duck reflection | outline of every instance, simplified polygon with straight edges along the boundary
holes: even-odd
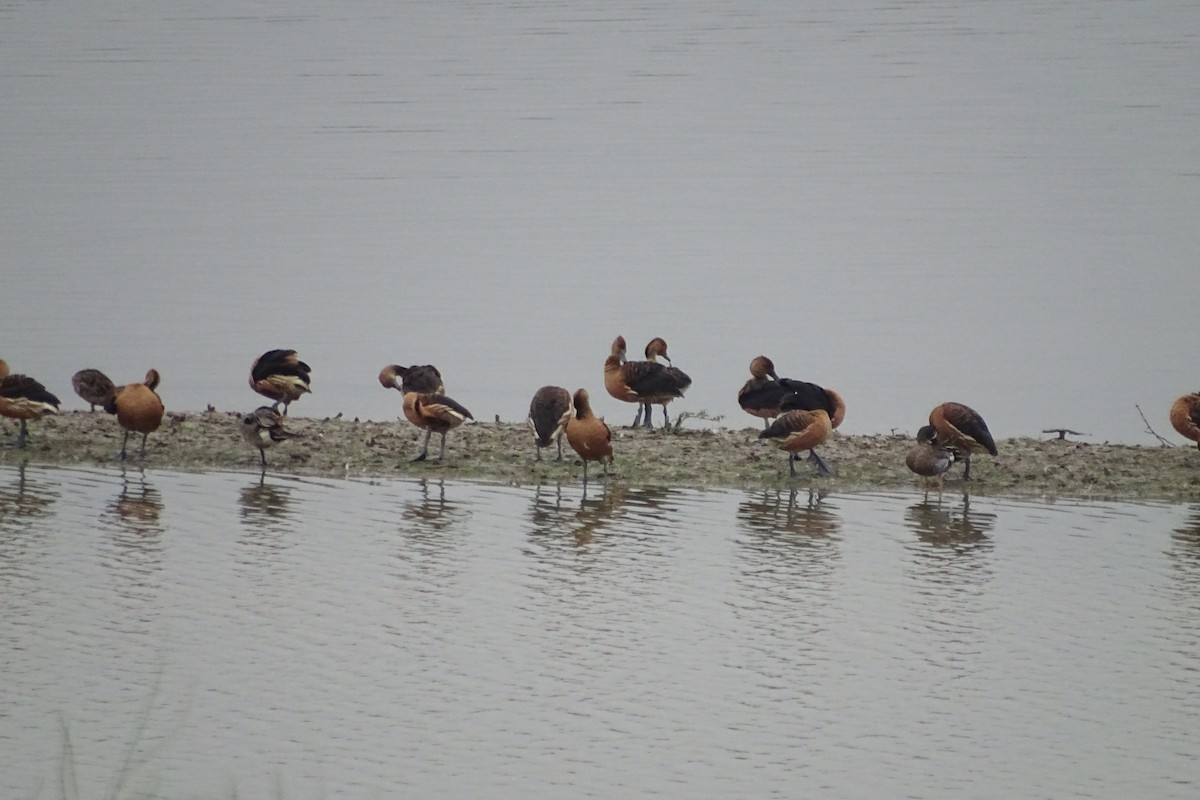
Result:
[[[944,499],[940,493],[932,501],[927,493],[922,501],[911,506],[905,511],[905,518],[908,525],[915,530],[921,541],[936,547],[942,547],[964,552],[979,547],[991,547],[991,541],[988,534],[994,527],[996,518],[995,513],[974,511],[970,508],[971,500],[969,494],[963,493],[961,507]]]
[[[412,526],[417,532],[432,533],[442,533],[459,525],[470,516],[470,511],[465,505],[447,499],[445,482],[441,481],[423,480],[419,482],[418,498],[404,503],[404,512],[401,516],[407,527]]]
[[[161,495],[158,490],[147,478],[141,467],[135,469],[123,468],[121,474],[121,490],[107,508],[109,519],[117,524],[117,528],[130,535],[122,539],[128,546],[139,546],[151,541],[157,547],[157,539],[164,531],[160,520],[163,509]]]
[[[1179,584],[1183,596],[1191,599],[1196,607],[1200,608],[1200,505],[1190,505],[1184,524],[1173,530],[1171,536],[1172,544],[1168,552],[1174,575]]]
[[[800,575],[808,582],[825,580],[831,575],[840,557],[840,548],[842,520],[835,505],[829,502],[825,491],[816,488],[784,490],[771,490],[745,494],[737,506],[736,517],[746,536],[739,538],[746,571],[756,582],[765,580],[767,575],[777,575],[774,580],[793,581]]]
[[[577,502],[565,498],[561,484],[550,487],[538,486],[535,490],[530,511],[532,535],[545,546],[573,550],[592,544],[599,532],[621,518],[623,508],[634,494],[641,503],[654,507],[666,490],[632,490],[617,483],[605,484],[599,491],[582,489]]]
[[[266,482],[265,471],[260,474],[258,481],[241,489],[239,493],[240,517],[242,524],[248,528],[276,533],[285,533],[290,531],[293,525],[295,515],[292,509],[291,487]]]
[[[468,506],[447,497],[446,484],[441,481],[419,480],[414,497],[403,502],[400,511],[395,517],[402,543],[396,547],[397,575],[406,579],[418,573],[423,583],[440,595],[447,595],[459,591],[455,588],[462,573],[463,563],[459,550],[465,546],[471,512]]]
[[[836,512],[836,508],[826,501],[827,491],[811,487],[806,490],[800,489],[766,491],[756,494],[747,493],[738,506],[737,519],[749,531],[777,536],[782,533],[797,534],[803,538],[796,541],[828,540],[836,537],[841,529],[841,518]]]
[[[154,601],[160,586],[159,576],[164,562],[163,541],[164,528],[161,522],[163,504],[160,492],[147,477],[143,467],[122,467],[120,477],[121,489],[104,511],[103,522],[113,533],[111,541],[116,557],[105,562],[118,578],[117,592],[124,597],[143,603]]]
[[[12,470],[5,469],[4,474],[15,474],[15,480],[8,484],[0,486],[0,527],[7,527],[8,522],[24,519],[44,517],[50,513],[50,508],[59,497],[59,493],[45,488],[36,482],[28,479],[26,472],[26,462],[22,461]]]

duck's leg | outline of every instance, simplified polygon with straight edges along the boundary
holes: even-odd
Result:
[[[810,450],[808,460],[815,465],[819,473],[823,475],[832,476],[833,472],[832,471],[814,450]]]
[[[265,469],[267,466],[267,462],[265,458],[265,448],[260,448],[260,456],[261,466]]]
[[[146,444],[148,436],[148,432],[143,434],[143,439],[140,450],[139,457],[141,460],[145,460],[146,456]]]
[[[970,480],[970,452],[966,451],[963,455],[962,459],[965,465],[963,477],[964,482]]]
[[[27,442],[27,427],[26,420],[20,420],[19,432],[16,436],[5,443],[4,447],[11,449],[21,449],[25,447]]]
[[[125,461],[127,457],[127,452],[126,448],[129,435],[128,429],[124,434],[121,450],[119,454],[119,460]]]
[[[641,425],[643,410],[643,405],[639,402],[637,405],[637,413],[634,421],[631,427],[635,429]]]
[[[441,438],[441,443],[439,455],[437,459],[440,462],[444,460],[446,451],[446,434],[447,433],[443,432],[440,434]]]
[[[562,433],[557,438],[557,449],[558,453],[557,456],[556,461],[562,461],[563,457],[562,440]]]
[[[583,463],[583,484],[586,488],[588,477],[588,462],[586,458],[582,459]]]
[[[645,428],[649,429],[653,429],[652,418],[652,406],[649,402],[644,405],[644,418],[643,423]]]
[[[541,453],[542,447],[538,444],[535,443],[535,461],[539,462],[542,461]]]
[[[794,465],[796,458],[796,453],[789,453],[788,460],[789,468],[789,472],[791,477],[796,477],[797,473]]]
[[[419,455],[411,460],[414,462],[423,461],[427,458],[428,452],[428,447],[432,432],[432,429],[427,429],[422,449]]]
[[[663,408],[664,424],[664,430],[668,429],[670,425],[670,421],[667,409],[667,405],[664,403],[662,407]]]

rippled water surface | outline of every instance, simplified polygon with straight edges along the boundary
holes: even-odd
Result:
[[[596,390],[611,340],[623,333],[634,355],[656,335],[695,381],[680,409],[752,425],[734,402],[752,356],[768,353],[784,375],[835,386],[848,399],[847,432],[915,431],[935,404],[952,399],[976,406],[1001,438],[1064,425],[1102,440],[1151,443],[1135,405],[1163,432],[1171,400],[1198,385],[1185,343],[1196,341],[1200,199],[1200,7],[1195,0],[823,3],[790,0],[320,3],[309,0],[0,3],[0,236],[5,256],[2,358],[45,383],[76,409],[68,378],[80,367],[99,367],[124,384],[158,367],[168,409],[251,409],[259,400],[245,385],[250,360],[270,347],[295,347],[314,368],[313,392],[297,413],[394,419],[400,402],[374,380],[384,364],[435,363],[451,395],[481,418],[521,419],[539,385],[589,386],[601,415],[633,413]]]
[[[343,481],[157,471],[5,469],[0,472],[0,783],[3,797],[484,797],[1195,797],[1200,787],[1194,744],[1200,705],[1200,506],[1015,502],[958,495],[757,493],[569,485],[522,488],[453,482]]]

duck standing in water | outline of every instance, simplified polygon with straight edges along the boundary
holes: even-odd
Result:
[[[84,369],[75,373],[72,378],[72,386],[76,394],[90,405],[90,411],[94,412],[97,406],[103,407],[108,400],[109,396],[115,389],[114,382],[98,369]]]
[[[150,369],[147,373],[144,382],[125,385],[116,388],[104,406],[106,412],[116,415],[119,424],[125,431],[119,458],[123,462],[127,457],[127,443],[130,433],[141,433],[143,437],[139,457],[144,460],[146,456],[145,449],[148,435],[159,428],[164,414],[164,406],[156,391],[160,381],[160,375],[156,369]]]
[[[929,423],[937,431],[937,444],[955,451],[957,455],[964,463],[963,481],[969,480],[970,468],[970,458],[972,453],[986,452],[995,457],[998,453],[995,443],[986,423],[980,414],[964,404],[948,401],[937,406],[930,412]]]
[[[1195,442],[1200,448],[1200,392],[1182,396],[1175,401],[1170,411],[1170,421],[1175,430],[1181,435]]]
[[[940,489],[944,474],[948,471],[956,459],[955,451],[937,444],[937,432],[931,425],[921,427],[916,436],[916,442],[906,456],[906,465],[912,472],[925,478],[937,477]]]
[[[277,410],[279,405],[283,405],[282,414],[286,416],[290,403],[311,392],[311,367],[299,359],[296,350],[275,349],[263,354],[252,363],[249,380],[250,387],[256,392],[272,400]]]
[[[9,366],[4,360],[0,359],[0,416],[19,420],[19,434],[4,445],[7,447],[19,449],[26,447],[28,439],[27,421],[51,414],[56,414],[60,405],[59,399],[51,393],[38,381],[28,376],[11,374]]]
[[[297,436],[298,435],[285,429],[283,416],[270,406],[261,406],[251,413],[244,415],[241,419],[241,432],[244,439],[259,450],[262,469],[267,468],[267,462],[265,458],[265,450],[275,444]]]
[[[603,465],[604,475],[608,475],[608,466],[613,460],[613,451],[611,441],[611,432],[603,418],[596,417],[590,405],[590,398],[586,389],[580,388],[575,393],[572,399],[572,408],[565,430],[568,442],[583,461],[584,472],[583,481],[587,483],[588,461],[598,461]]]
[[[557,442],[558,454],[556,460],[562,461],[562,437],[568,422],[573,412],[572,397],[565,388],[547,385],[538,389],[531,401],[527,422],[535,438],[536,452],[535,460],[542,461],[541,449]]]
[[[759,439],[771,440],[778,447],[788,453],[789,473],[792,478],[796,476],[795,462],[803,450],[809,450],[808,461],[814,464],[819,474],[828,475],[834,474],[816,452],[815,448],[825,443],[832,432],[832,426],[828,413],[823,409],[810,410],[804,407],[806,401],[801,396],[793,394],[785,397],[782,403],[780,416],[758,435]]]

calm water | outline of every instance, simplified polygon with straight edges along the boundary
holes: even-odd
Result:
[[[0,794],[6,798],[115,797],[862,797],[1195,798],[1200,786],[1194,743],[1200,711],[1200,506],[1026,503],[957,496],[783,494],[561,486],[518,488],[461,483],[326,481],[251,475],[1,468],[0,474]]]
[[[610,340],[622,332],[635,350],[658,334],[696,382],[680,410],[705,411],[750,426],[733,401],[752,355],[771,354],[783,373],[837,386],[850,402],[846,432],[914,431],[934,404],[952,398],[979,407],[1000,437],[1065,425],[1110,440],[1151,443],[1133,406],[1139,403],[1161,432],[1171,399],[1198,386],[1187,344],[1196,340],[1196,252],[1200,252],[1199,7],[1193,0],[851,3],[638,1],[325,3],[216,1],[200,3],[7,2],[0,5],[0,240],[4,244],[3,356],[78,406],[67,379],[79,367],[98,366],[123,383],[159,367],[169,408],[251,408],[258,400],[244,384],[249,360],[269,347],[296,347],[315,368],[314,394],[297,411],[391,419],[400,403],[374,381],[384,363],[439,364],[452,394],[482,418],[520,419],[539,385],[591,386],[600,414],[632,417],[632,409],[595,394]]]

